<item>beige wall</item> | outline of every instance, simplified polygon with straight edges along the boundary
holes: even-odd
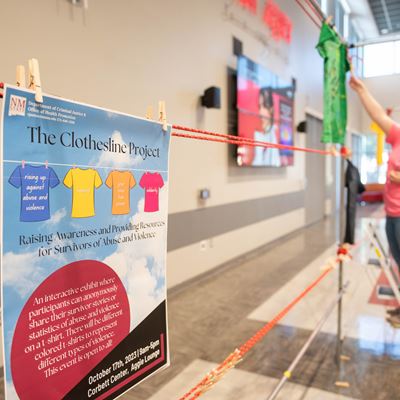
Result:
[[[235,58],[232,54],[232,35],[243,41],[245,55],[268,67],[283,77],[297,79],[296,108],[296,123],[305,118],[305,108],[322,114],[322,62],[315,49],[319,32],[301,11],[293,0],[276,1],[293,21],[293,39],[291,45],[277,44],[269,38],[268,29],[260,22],[260,18],[249,15],[238,7],[230,9],[236,18],[246,21],[248,28],[244,29],[226,18],[224,5],[233,1],[215,0],[117,0],[91,0],[86,15],[65,0],[14,0],[1,2],[0,9],[2,17],[0,41],[2,52],[0,67],[1,80],[13,83],[15,66],[35,56],[40,62],[43,89],[47,92],[89,103],[142,116],[148,104],[155,105],[160,98],[167,101],[168,121],[195,127],[225,132],[227,128],[227,67],[236,67]],[[172,139],[169,202],[170,214],[200,208],[197,197],[199,188],[208,188],[212,191],[207,207],[303,190],[305,179],[305,155],[297,152],[294,166],[284,169],[239,170],[231,165],[226,145]],[[169,255],[169,288],[304,225],[304,209],[295,209],[280,218],[270,219],[173,251]],[[199,97],[204,89],[212,84],[222,88],[222,110],[206,110],[199,107]],[[361,119],[358,104],[352,101],[349,126],[357,130]],[[259,32],[267,45],[254,36],[249,30]],[[297,137],[297,144],[304,145],[304,135]]]

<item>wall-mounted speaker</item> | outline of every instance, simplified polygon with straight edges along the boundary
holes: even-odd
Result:
[[[307,122],[305,121],[301,121],[297,126],[297,132],[300,133],[307,133]]]
[[[203,95],[201,98],[201,105],[207,108],[213,108],[220,109],[221,107],[221,92],[220,88],[216,87],[212,86],[214,87],[210,87],[205,90]]]

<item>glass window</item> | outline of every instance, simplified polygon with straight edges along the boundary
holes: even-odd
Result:
[[[364,76],[364,47],[358,47],[357,56],[359,62],[358,63],[357,76],[362,77],[360,76]]]
[[[352,161],[355,166],[360,170],[361,169],[361,165],[362,149],[363,138],[361,135],[353,134],[351,136],[352,144],[351,148],[352,152]]]
[[[377,165],[376,154],[376,144],[377,136],[369,134],[363,137],[361,149],[361,154],[358,155],[359,159],[361,159],[361,166],[360,170],[361,180],[364,184],[369,183],[385,183],[386,179],[388,157],[389,153],[389,149],[386,144],[383,155],[383,164],[380,166]]]
[[[389,41],[391,42],[386,42],[368,45],[364,46],[364,76],[369,77],[387,75],[395,74],[400,72],[400,46],[399,41]]]
[[[395,41],[394,44],[395,62],[395,73],[398,74],[400,73],[400,41]]]
[[[338,32],[343,36],[344,34],[344,19],[345,13],[343,7],[340,2],[339,0],[336,0],[335,11],[335,25]]]
[[[349,43],[354,44],[358,42],[359,41],[359,37],[358,36],[355,28],[353,23],[351,22],[349,22],[348,35],[348,39]]]
[[[350,55],[356,76],[362,77],[363,75],[363,48],[362,46],[358,46],[350,49]],[[348,43],[353,44],[357,44],[359,41],[359,37],[355,28],[352,22],[349,23],[349,28]]]
[[[325,4],[322,5],[325,6],[325,10],[324,11],[326,16],[331,15],[336,17],[335,13],[336,5],[336,1],[338,0],[326,0]]]

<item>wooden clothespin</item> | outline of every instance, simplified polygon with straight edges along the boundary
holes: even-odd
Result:
[[[330,15],[326,18],[325,23],[328,25],[332,25],[333,17],[334,16]]]
[[[147,108],[145,117],[149,120],[153,120],[153,108],[150,104]]]
[[[43,103],[43,98],[41,85],[41,81],[39,69],[39,65],[38,60],[33,58],[29,60],[29,88],[33,90],[35,90],[35,98],[36,102]]]
[[[348,388],[350,387],[350,383],[346,381],[336,381],[335,384],[337,387],[344,388]]]
[[[24,65],[17,65],[16,70],[16,84],[18,87],[22,87],[25,88],[26,86],[26,82],[25,69]]]
[[[25,168],[25,160],[22,160],[21,165],[22,163],[22,168]]]
[[[341,154],[337,151],[336,146],[337,145],[333,145],[329,148],[328,152],[329,151],[332,156],[338,157]]]
[[[163,124],[162,129],[166,132],[168,128],[167,125],[166,108],[165,101],[159,101],[159,121]]]
[[[48,169],[48,160],[46,160],[45,163],[45,168]]]

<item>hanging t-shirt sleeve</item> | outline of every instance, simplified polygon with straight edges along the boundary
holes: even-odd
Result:
[[[162,177],[159,173],[158,176],[158,187],[161,188],[164,186],[164,182]]]
[[[9,178],[9,183],[15,187],[18,188],[20,188],[22,183],[20,167],[16,167]]]
[[[53,169],[51,168],[50,167],[49,176],[49,187],[52,188],[57,187],[55,186],[59,185],[60,181],[57,175]]]
[[[328,25],[324,24],[323,25],[320,32],[319,41],[316,47],[317,50],[322,58],[326,58],[327,56],[326,50],[325,47],[325,43],[328,38],[329,34],[328,36],[327,26]]]
[[[141,178],[141,179],[139,183],[140,187],[145,188],[146,188],[147,184],[147,180],[146,176],[147,176],[146,174],[148,173],[144,173]]]
[[[107,187],[112,188],[113,182],[113,172],[110,172],[107,178],[106,179],[105,183]]]
[[[129,184],[130,189],[132,189],[136,184],[136,182],[134,177],[132,173],[130,173]]]
[[[316,48],[321,57],[325,59],[327,55],[326,54],[324,42],[320,43],[318,43],[318,46],[317,44]]]
[[[327,58],[328,56],[326,45],[328,41],[332,41],[335,42],[340,43],[340,39],[339,39],[337,34],[336,33],[328,24],[324,23],[323,24],[320,32],[319,41],[316,47],[318,51],[322,58]]]
[[[95,171],[95,187],[98,188],[103,184],[101,183],[103,183],[101,178],[98,172],[99,171]]]
[[[66,187],[71,188],[72,188],[73,184],[72,168],[67,173],[65,177],[64,178],[63,182]]]

